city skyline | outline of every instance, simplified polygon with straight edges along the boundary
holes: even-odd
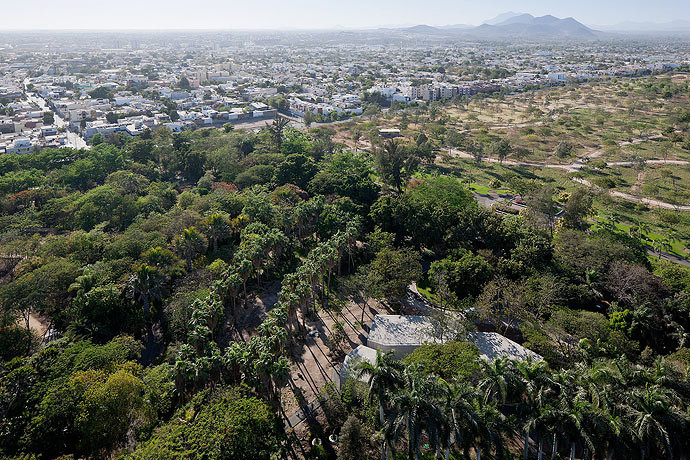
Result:
[[[616,0],[606,2],[584,1],[555,3],[542,0],[530,0],[517,3],[506,0],[490,1],[479,5],[470,1],[432,0],[422,9],[410,0],[366,2],[359,0],[338,4],[304,0],[289,3],[272,0],[247,3],[210,0],[201,8],[189,8],[189,4],[180,0],[137,2],[133,0],[122,0],[115,9],[111,2],[77,0],[72,2],[69,9],[57,9],[53,1],[37,0],[30,5],[11,4],[5,6],[6,17],[14,20],[4,24],[0,30],[165,30],[186,29],[194,30],[259,29],[348,29],[425,24],[437,26],[456,24],[478,25],[495,16],[509,11],[524,12],[539,16],[549,14],[559,17],[572,17],[588,25],[612,25],[623,22],[668,22],[681,19],[690,19],[690,3],[683,4],[670,0],[650,2]]]

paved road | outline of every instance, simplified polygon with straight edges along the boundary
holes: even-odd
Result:
[[[533,167],[560,169],[569,172],[573,172],[578,171],[588,166],[581,158],[569,164],[549,163],[526,162],[510,160],[505,160],[501,162],[498,159],[486,157],[482,157],[481,161],[485,162],[512,166]],[[690,165],[690,161],[682,160],[646,160],[645,164]],[[475,159],[471,154],[454,149],[450,149],[451,156],[466,159]],[[606,166],[633,166],[636,162],[628,161],[619,161],[615,162],[607,162]],[[587,155],[582,158],[593,158]]]
[[[510,160],[505,160],[501,163],[498,159],[486,157],[480,158],[483,162],[513,166],[548,168],[559,169],[568,172],[572,172],[579,171],[588,165],[582,160],[593,157],[589,154],[569,164],[525,162]],[[634,195],[627,193],[616,191],[606,190],[610,195],[630,201],[642,203],[652,207],[660,208],[679,211],[690,211],[690,206],[684,205],[676,205],[658,200]],[[645,164],[690,165],[690,161],[682,160],[647,160]],[[475,159],[471,154],[455,149],[450,149],[449,152],[453,157],[467,159]],[[619,161],[615,162],[608,162],[606,166],[633,166],[635,163],[631,161]],[[588,187],[593,188],[601,189],[585,179],[579,178],[572,178],[572,180]],[[633,143],[639,140],[635,139]]]
[[[78,134],[69,130],[69,123],[53,111],[56,125],[59,128],[65,128],[67,136],[68,147],[78,148],[76,149],[88,148],[86,141]],[[45,99],[37,95],[29,94],[27,93],[27,100],[35,104],[44,111],[50,110]]]

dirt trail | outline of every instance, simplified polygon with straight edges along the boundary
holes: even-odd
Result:
[[[294,427],[299,424],[319,407],[317,396],[326,383],[333,381],[345,355],[361,344],[365,344],[369,329],[376,315],[390,313],[387,307],[369,298],[366,303],[347,302],[339,312],[321,310],[316,321],[307,321],[307,333],[305,341],[293,352],[293,360],[289,385],[283,391],[283,409],[288,419],[289,426]],[[342,353],[332,354],[327,344],[330,336],[336,331],[335,324],[341,322],[346,336],[342,343]]]

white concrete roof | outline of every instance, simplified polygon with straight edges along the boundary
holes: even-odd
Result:
[[[351,377],[351,374],[356,363],[363,361],[368,362],[373,365],[376,360],[377,350],[368,347],[364,345],[359,345],[346,356],[338,374],[344,379]],[[366,377],[362,377],[360,380],[366,381]]]
[[[368,336],[368,343],[389,347],[404,346],[420,346],[425,343],[442,343],[440,339],[433,334],[433,324],[428,316],[376,315]],[[468,334],[467,340],[475,344],[479,350],[481,358],[492,361],[500,357],[507,357],[520,360],[531,359],[538,362],[544,358],[496,332],[473,332]]]
[[[537,361],[543,360],[543,357],[513,341],[497,333],[489,332],[476,332],[468,334],[468,340],[476,345],[479,350],[481,358],[490,361],[505,357],[524,361],[528,360]]]
[[[439,342],[439,340],[432,335],[433,327],[429,318],[425,316],[383,315],[376,315],[368,336],[368,341],[388,346],[419,345],[426,342]]]

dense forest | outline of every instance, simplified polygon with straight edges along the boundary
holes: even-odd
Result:
[[[604,226],[589,228],[592,197],[583,189],[569,195],[558,220],[548,211],[553,204],[548,190],[533,190],[526,212],[505,216],[479,206],[461,180],[434,164],[435,145],[422,135],[412,142],[376,139],[370,151],[353,151],[335,143],[330,128],[296,131],[280,118],[260,131],[206,129],[176,134],[162,128],[133,140],[125,136],[98,138],[91,150],[49,149],[26,155],[0,155],[0,455],[7,458],[248,459],[291,458],[449,458],[542,458],[685,458],[690,430],[690,271],[680,265],[652,260],[638,238]],[[290,388],[293,352],[319,317],[318,312],[340,302],[373,303],[395,313],[412,282],[442,311],[440,323],[462,312],[462,330],[497,330],[544,357],[544,362],[484,361],[456,328],[454,341],[425,345],[400,362],[380,353],[374,365],[361,365],[368,383],[352,381],[338,391],[329,384],[321,391],[322,430],[341,434],[337,446],[301,441],[294,429],[285,429],[283,399]],[[261,318],[251,318],[249,306],[266,290],[275,290],[277,300]]]

